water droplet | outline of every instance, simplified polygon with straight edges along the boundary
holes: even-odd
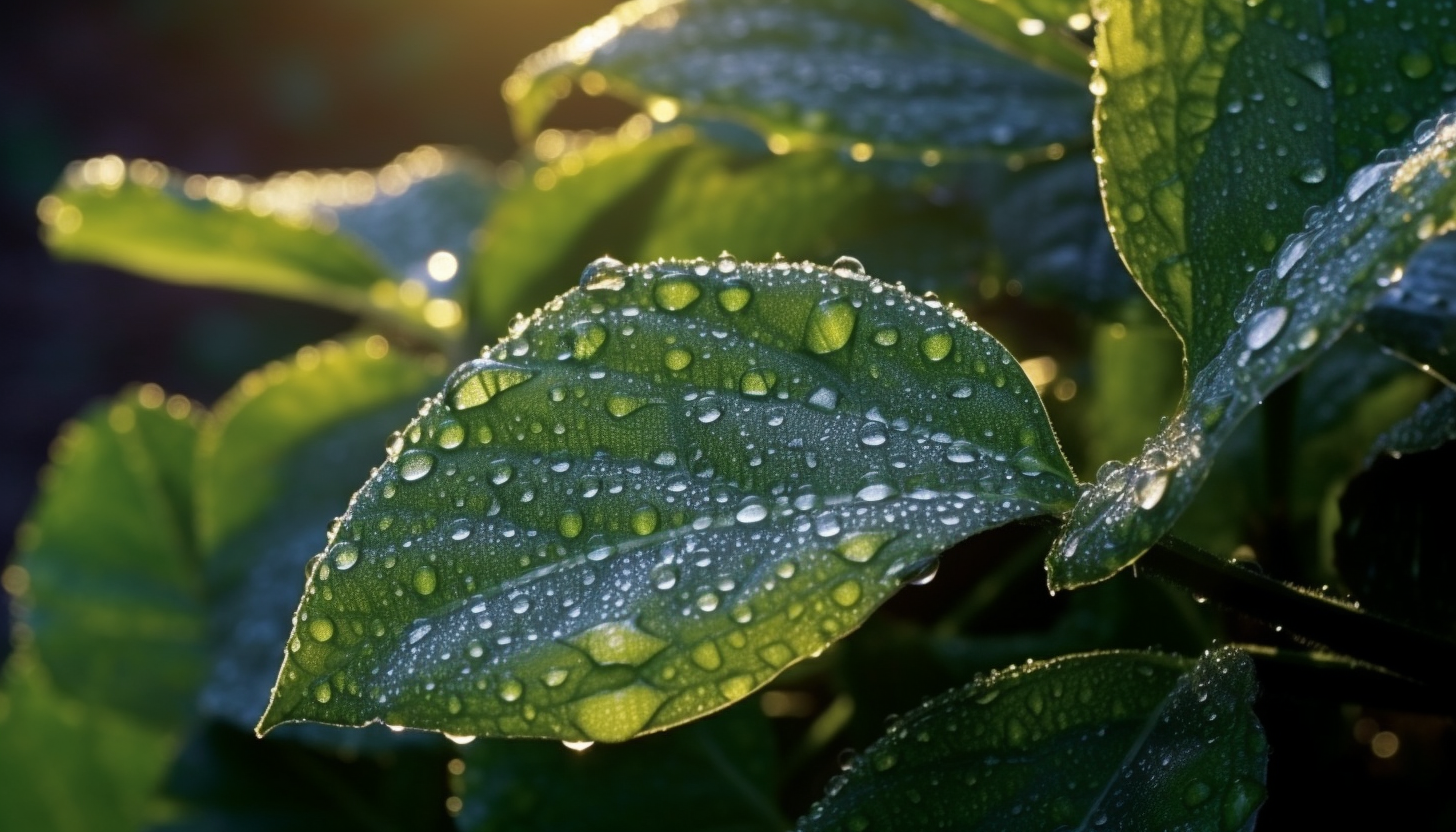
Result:
[[[693,362],[693,355],[687,349],[680,347],[675,347],[668,350],[664,356],[664,364],[669,370],[676,371],[680,371],[688,367]]]
[[[862,595],[862,588],[859,582],[851,579],[840,583],[831,590],[831,597],[839,606],[850,607],[857,603]]]
[[[1302,350],[1306,350],[1314,346],[1318,341],[1320,333],[1317,328],[1311,327],[1300,334],[1297,343],[1298,348]]]
[[[770,395],[777,381],[777,374],[770,370],[757,368],[746,371],[741,378],[739,388],[742,395],[760,397]]]
[[[413,587],[420,595],[430,595],[437,589],[437,575],[432,566],[424,565],[416,570],[413,577]]]
[[[432,470],[435,460],[434,456],[427,451],[413,449],[403,453],[399,460],[399,472],[401,477],[408,481],[416,481],[426,476]]]
[[[572,710],[573,720],[581,731],[594,740],[604,742],[620,742],[633,738],[648,724],[667,698],[667,694],[640,683],[619,690],[602,692],[577,701]]]
[[[587,291],[598,291],[603,290],[616,291],[622,289],[625,285],[625,281],[620,272],[623,268],[623,263],[609,256],[603,256],[591,262],[582,272],[579,283],[580,287]]]
[[[314,697],[317,702],[321,704],[326,704],[331,700],[333,692],[332,688],[328,682],[322,682],[314,688]]]
[[[512,466],[505,463],[501,463],[494,466],[491,471],[490,476],[491,482],[496,485],[502,485],[510,481],[514,472]]]
[[[752,290],[747,284],[737,281],[733,281],[724,285],[717,293],[717,298],[720,305],[726,312],[737,312],[746,307],[752,298]]]
[[[677,568],[671,564],[659,564],[652,569],[649,575],[649,579],[658,590],[668,590],[675,586],[679,577]]]
[[[899,334],[898,330],[892,327],[886,327],[877,330],[873,337],[876,343],[882,346],[893,346],[899,341]]]
[[[582,514],[575,510],[568,510],[563,512],[558,521],[558,530],[565,538],[574,539],[583,531],[584,520]]]
[[[716,645],[711,641],[704,641],[693,648],[690,655],[694,663],[705,670],[712,671],[718,669],[722,664],[722,657]]]
[[[590,629],[571,639],[570,643],[584,652],[598,665],[617,665],[640,666],[667,647],[668,642],[642,630],[631,622],[606,622]]]
[[[906,573],[906,582],[912,585],[922,586],[932,582],[938,573],[939,565],[939,558],[932,558],[921,564],[912,566]]]
[[[1280,252],[1275,262],[1277,278],[1283,279],[1293,267],[1307,252],[1313,235],[1304,235],[1288,241]]]
[[[1346,187],[1345,194],[1346,200],[1352,202],[1358,201],[1388,172],[1400,163],[1394,162],[1386,162],[1366,166],[1356,171],[1351,177]]]
[[[359,549],[357,545],[351,542],[341,542],[334,545],[332,557],[335,568],[342,571],[350,570],[359,560]]]
[[[1279,305],[1262,310],[1251,317],[1245,326],[1245,342],[1249,349],[1258,350],[1269,344],[1282,330],[1289,316],[1289,310]]]
[[[708,592],[699,596],[696,601],[696,606],[704,612],[712,612],[718,607],[720,598],[714,593]]]
[[[323,617],[311,618],[308,622],[308,631],[311,637],[316,641],[321,642],[325,642],[330,640],[334,634],[335,630],[334,624],[329,618]]]
[[[633,532],[641,536],[649,535],[655,531],[659,522],[659,515],[657,509],[649,504],[638,508],[633,512],[630,523]]]
[[[642,407],[647,403],[645,399],[622,395],[612,395],[607,400],[606,406],[608,411],[612,416],[620,418],[629,415]]]
[[[1435,63],[1431,55],[1423,50],[1413,49],[1402,54],[1399,60],[1401,71],[1409,78],[1414,80],[1424,78],[1433,71]]]
[[[718,271],[723,274],[730,274],[736,271],[738,267],[738,263],[736,259],[726,251],[720,254],[716,264]]]
[[[558,687],[568,679],[569,675],[569,670],[558,668],[554,668],[549,670],[542,676],[541,681],[548,687]]]
[[[601,324],[594,322],[579,322],[572,327],[574,338],[571,346],[572,357],[578,360],[585,360],[594,356],[605,343],[608,333],[607,329]]]
[[[929,360],[935,362],[941,361],[950,355],[954,344],[953,338],[949,332],[941,331],[931,331],[920,341],[920,352]]]
[[[516,614],[526,614],[531,608],[531,601],[527,598],[523,596],[515,599],[512,605],[512,611]]]
[[[749,503],[741,508],[736,514],[736,518],[738,522],[747,524],[761,521],[768,516],[768,511],[766,507],[759,503]]]
[[[432,629],[431,625],[427,623],[423,623],[412,629],[408,635],[408,642],[412,645],[417,643],[430,633]]]
[[[849,301],[836,298],[821,302],[811,313],[806,326],[805,344],[810,351],[817,354],[826,354],[840,349],[846,345],[852,335],[858,315],[857,311]]]
[[[815,519],[815,529],[817,534],[822,537],[832,537],[840,533],[841,527],[838,515],[830,511],[826,511],[819,515]]]
[[[465,436],[465,429],[460,423],[453,420],[445,420],[440,424],[437,435],[437,444],[443,449],[449,450],[457,447],[463,443]]]
[[[884,425],[874,421],[863,424],[859,433],[860,440],[864,445],[873,447],[883,445],[887,440],[887,433]]]
[[[1321,60],[1307,62],[1297,67],[1296,71],[1320,89],[1327,90],[1331,88],[1332,82],[1331,66],[1326,62]]]
[[[654,300],[659,307],[668,311],[678,311],[686,308],[696,302],[700,295],[700,288],[692,281],[685,278],[676,278],[658,281],[654,288]]]
[[[837,406],[838,398],[838,393],[830,389],[821,387],[814,391],[808,398],[808,403],[813,406],[822,410],[831,411]]]
[[[966,464],[975,462],[977,458],[975,446],[966,440],[957,440],[950,445],[945,454],[945,458],[952,463],[961,464]]]
[[[499,692],[500,699],[506,702],[515,702],[520,698],[524,691],[523,686],[517,679],[509,678],[502,682]]]
[[[845,536],[835,547],[837,553],[846,560],[856,563],[865,563],[871,560],[894,535],[886,532],[863,532]]]
[[[867,502],[878,502],[895,495],[896,491],[890,484],[878,482],[873,482],[859,489],[855,498]]]
[[[865,268],[861,261],[854,257],[846,255],[838,258],[833,262],[831,269],[837,276],[849,278],[865,276],[866,272]]]

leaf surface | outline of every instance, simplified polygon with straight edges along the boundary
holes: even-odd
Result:
[[[867,0],[796,0],[792,2],[708,0],[650,0],[626,3],[595,24],[525,60],[503,87],[519,136],[531,136],[551,107],[579,81],[595,92],[610,91],[667,120],[677,115],[733,120],[799,147],[868,144],[874,152],[917,155],[928,149],[946,153],[1026,148],[1086,140],[1090,101],[1083,84],[1044,72],[939,22],[908,3]]]
[[[1419,405],[1414,413],[1394,425],[1377,440],[1367,457],[1367,463],[1380,454],[1400,455],[1433,449],[1456,438],[1456,391],[1446,388]]]
[[[728,258],[625,267],[613,261],[592,264],[581,287],[552,302],[480,358],[461,366],[390,450],[390,457],[357,495],[327,549],[314,563],[263,729],[297,718],[351,725],[380,720],[468,735],[514,735],[620,741],[722,709],[857,626],[878,604],[949,545],[987,527],[1066,508],[1074,483],[1031,384],[1003,348],[958,312],[870,279],[850,260],[827,269],[806,263],[740,264]]]
[[[1433,115],[1449,95],[1451,71],[1440,59],[1456,29],[1450,2],[1393,5],[1341,0],[1325,3],[1245,3],[1240,0],[1106,0],[1099,5],[1096,137],[1109,223],[1129,269],[1184,340],[1191,377],[1215,358],[1236,326],[1234,311],[1257,272],[1266,266],[1287,235],[1299,231],[1308,209],[1329,203],[1349,175],[1405,136],[1417,121]]]
[[[1048,558],[1049,582],[1053,588],[1069,588],[1107,578],[1133,561],[1169,529],[1196,494],[1221,447],[1242,420],[1271,390],[1333,343],[1386,288],[1400,279],[1401,267],[1430,235],[1451,225],[1456,204],[1456,151],[1456,118],[1444,115],[1440,122],[1427,123],[1394,158],[1356,171],[1342,196],[1312,216],[1304,232],[1289,239],[1249,291],[1236,316],[1241,323],[1217,355],[1192,378],[1183,406],[1130,464],[1105,466],[1095,483],[1084,491]]]
[[[355,313],[368,312],[428,332],[457,329],[462,317],[451,278],[469,255],[471,235],[486,214],[492,186],[482,164],[458,154],[424,146],[375,171],[278,173],[265,182],[185,174],[152,162],[108,156],[73,165],[62,184],[40,204],[44,240],[54,255],[127,269],[160,280],[269,294],[317,303]],[[430,258],[441,252],[452,259],[435,264],[435,274],[446,279],[431,279]]]
[[[1255,691],[1251,661],[1236,649],[1223,648],[1196,661],[1154,653],[1111,652],[1068,657],[1014,667],[935,698],[893,723],[887,734],[858,757],[844,774],[831,781],[824,798],[799,822],[798,830],[910,830],[944,828],[1000,830],[1181,828],[1251,830],[1264,795],[1267,744],[1251,706]]]
[[[207,653],[201,570],[192,531],[191,472],[198,428],[189,402],[175,398],[168,413],[160,389],[126,392],[110,403],[96,406],[79,420],[65,427],[53,448],[52,463],[31,516],[19,535],[18,563],[26,572],[29,588],[21,600],[36,649],[56,688],[89,704],[102,704],[152,725],[175,726],[188,720],[206,667]]]
[[[1435,376],[1448,386],[1456,386],[1456,236],[1447,235],[1432,241],[1410,260],[1401,283],[1382,296],[1362,320],[1364,331],[1396,354]]]
[[[1092,21],[1088,4],[1082,0],[913,0],[936,18],[964,29],[974,36],[1046,69],[1063,74],[1073,79],[1086,80],[1090,75],[1090,49],[1077,38],[1074,32],[1086,29]]]

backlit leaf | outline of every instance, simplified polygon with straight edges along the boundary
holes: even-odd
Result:
[[[625,267],[613,261],[592,264],[581,287],[549,304],[481,358],[461,366],[390,450],[390,457],[357,495],[326,550],[314,562],[263,730],[292,719],[358,725],[377,720],[468,735],[513,735],[618,741],[687,721],[736,701],[853,628],[945,548],[983,528],[1067,508],[1075,488],[1034,389],[1004,348],[959,313],[866,277],[856,263],[743,265],[726,258]]]
[[[1233,312],[1257,271],[1265,267],[1286,236],[1300,230],[1306,211],[1334,199],[1347,176],[1405,137],[1419,120],[1433,115],[1450,93],[1451,70],[1437,66],[1456,30],[1456,15],[1450,1],[1396,4],[1341,0],[1324,3],[1247,3],[1242,0],[1100,0],[1097,48],[1097,143],[1109,220],[1120,250],[1136,278],[1185,341],[1190,378],[1213,359],[1237,324]]]
[[[206,673],[207,653],[201,569],[192,530],[192,470],[198,427],[191,403],[179,397],[166,406],[163,392],[151,385],[99,406],[62,430],[39,498],[19,538],[18,563],[28,577],[29,591],[20,598],[38,655],[59,691],[153,724],[176,727],[190,719],[197,690]]]
[[[831,781],[824,798],[798,823],[799,830],[917,830],[940,828],[1000,830],[1097,829],[1252,829],[1264,792],[1268,747],[1251,705],[1255,690],[1251,661],[1236,649],[1224,648],[1197,661],[1153,653],[1114,652],[1067,657],[1013,667],[937,697],[892,723],[887,734],[854,760],[847,772]]]
[[[1068,588],[1104,579],[1133,561],[1169,529],[1201,486],[1221,446],[1271,390],[1333,343],[1386,287],[1399,280],[1401,268],[1429,235],[1451,226],[1456,202],[1456,117],[1425,125],[1393,159],[1356,171],[1342,196],[1312,216],[1305,231],[1289,239],[1251,287],[1235,318],[1241,323],[1216,356],[1193,377],[1182,408],[1129,465],[1105,466],[1094,485],[1083,492],[1064,532],[1047,558],[1052,587]]]
[[[1090,50],[1073,32],[1087,29],[1092,23],[1089,6],[1084,0],[913,0],[939,19],[961,27],[975,36],[1047,69],[1084,81],[1090,77]]]
[[[1445,443],[1456,439],[1456,392],[1447,387],[1417,407],[1415,412],[1393,426],[1378,439],[1367,458],[1367,462],[1381,454],[1399,455],[1434,449]]]
[[[1432,241],[1408,262],[1402,281],[1381,297],[1374,307],[1365,314],[1362,324],[1368,334],[1395,353],[1440,379],[1449,386],[1456,386],[1456,236],[1447,235]]]
[[[1042,147],[1054,143],[1086,141],[1090,100],[1082,83],[1039,70],[938,21],[908,3],[871,0],[636,0],[618,7],[610,16],[527,59],[503,85],[519,136],[531,136],[554,104],[578,82],[593,92],[607,91],[643,106],[664,122],[680,114],[743,122],[789,147],[865,145],[856,154],[884,152],[917,156],[925,149],[945,153]]]

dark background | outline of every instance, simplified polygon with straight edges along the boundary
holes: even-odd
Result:
[[[264,175],[297,168],[376,167],[423,142],[461,145],[499,162],[517,151],[498,89],[520,59],[602,16],[613,0],[536,0],[530,4],[452,0],[125,0],[116,2],[56,1],[18,4],[0,29],[0,392],[0,528],[8,561],[15,529],[31,502],[50,442],[65,419],[133,382],[153,382],[209,404],[243,372],[350,326],[348,318],[298,304],[148,281],[108,269],[52,261],[39,243],[35,205],[71,160],[109,153],[158,160],[190,173]],[[571,102],[554,122],[575,127],[609,127],[626,111],[588,100]]]

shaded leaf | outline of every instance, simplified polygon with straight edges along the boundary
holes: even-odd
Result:
[[[288,742],[260,742],[250,734],[219,723],[202,724],[182,749],[163,782],[163,794],[176,805],[166,822],[151,828],[156,832],[251,832],[262,829],[279,832],[397,832],[403,830],[446,832],[455,829],[444,808],[447,795],[444,772],[451,752],[444,740],[429,747],[394,748],[388,753],[359,758],[348,755],[332,755]]]
[[[1372,462],[1374,457],[1381,454],[1401,455],[1433,449],[1456,438],[1456,392],[1447,387],[1419,406],[1414,413],[1393,426],[1377,440],[1367,456],[1367,463]]]
[[[468,256],[471,235],[486,213],[492,183],[481,163],[456,153],[425,146],[376,171],[278,173],[265,182],[184,174],[153,162],[108,156],[73,165],[61,185],[40,203],[44,240],[55,256],[127,269],[160,280],[256,292],[314,302],[346,311],[377,314],[425,332],[455,329],[462,318],[451,280],[429,280],[428,261],[437,252],[449,253],[457,267]]]
[[[1373,4],[1354,0],[1301,4],[1248,4],[1238,0],[1102,1],[1097,46],[1097,140],[1110,226],[1131,271],[1185,341],[1190,377],[1214,359],[1237,324],[1233,313],[1245,290],[1288,234],[1299,231],[1308,208],[1329,203],[1347,176],[1408,133],[1417,120],[1433,115],[1449,94],[1448,71],[1438,71],[1436,58],[1456,30],[1449,3]]]
[[[175,739],[163,730],[141,725],[101,707],[81,703],[51,686],[41,665],[23,653],[14,655],[6,667],[0,697],[0,805],[0,829],[45,832],[92,832],[99,829],[125,831],[139,829],[165,812],[155,794],[175,748]]]
[[[1028,60],[1041,67],[1064,74],[1073,79],[1086,80],[1090,75],[1090,49],[1073,34],[1089,27],[1092,21],[1088,4],[1082,0],[913,0],[938,19],[959,26],[978,38]]]
[[[842,775],[831,782],[824,797],[798,824],[800,830],[924,829],[943,826],[963,829],[1156,828],[1251,830],[1263,796],[1268,747],[1251,707],[1255,689],[1251,661],[1236,649],[1223,648],[1196,661],[1152,653],[1089,654],[1017,666],[937,697],[899,720]]]
[[[708,0],[655,0],[626,3],[592,26],[526,59],[503,87],[519,136],[531,136],[554,104],[578,81],[595,92],[609,91],[668,119],[678,114],[739,121],[794,147],[867,143],[877,151],[917,155],[928,149],[949,153],[1037,147],[1086,139],[1090,101],[1082,84],[1036,69],[937,21],[908,3],[867,0],[796,0],[792,2]]]
[[[480,359],[463,365],[390,450],[390,459],[360,491],[324,555],[315,561],[263,729],[298,718],[353,725],[379,720],[472,735],[518,735],[618,741],[680,723],[728,705],[858,625],[876,606],[947,546],[981,529],[1067,507],[1073,482],[1033,387],[1002,347],[959,313],[869,279],[849,260],[830,271],[810,264],[741,265],[726,259],[624,267],[612,260],[588,267],[581,288],[555,300]]]
[[[774,794],[775,742],[767,721],[757,703],[745,703],[683,728],[627,744],[599,746],[576,752],[558,744],[481,740],[469,744],[462,756],[466,767],[455,788],[464,803],[457,822],[462,832],[609,832],[616,829],[625,832],[729,832],[783,829],[787,824],[778,815]],[[644,811],[644,797],[651,797],[651,811]]]
[[[1456,458],[1456,443],[1448,442],[1433,450],[1381,458],[1351,482],[1340,499],[1340,524],[1334,537],[1335,562],[1345,583],[1364,607],[1450,637],[1456,634],[1456,562],[1450,542],[1450,507],[1456,494],[1450,473]]]
[[[1456,386],[1456,301],[1456,236],[1446,235],[1430,242],[1408,263],[1402,280],[1382,297],[1365,315],[1362,321],[1365,332],[1400,356],[1440,379],[1449,386]]]
[[[242,727],[251,727],[266,703],[308,560],[322,548],[331,521],[344,510],[359,480],[369,474],[389,433],[408,418],[441,378],[440,370],[391,348],[382,337],[305,347],[289,363],[279,362],[246,376],[217,404],[217,416],[202,436],[197,494],[201,534],[207,553],[215,659],[201,701],[203,712]],[[334,732],[332,738],[315,732],[310,737],[333,744],[367,742],[355,732]]]
[[[198,428],[189,403],[179,398],[164,409],[164,394],[152,385],[96,407],[61,431],[35,507],[19,536],[18,563],[27,571],[29,590],[20,600],[39,655],[58,690],[89,704],[101,704],[153,725],[175,726],[189,720],[207,662],[201,570],[192,531],[191,473]]]
[[[1084,491],[1048,559],[1049,582],[1055,588],[1069,588],[1103,579],[1132,562],[1169,529],[1199,489],[1221,447],[1242,420],[1272,389],[1334,342],[1391,282],[1392,277],[1430,234],[1451,224],[1456,188],[1450,177],[1456,165],[1456,120],[1448,116],[1421,133],[1392,159],[1357,171],[1342,196],[1312,217],[1305,231],[1287,240],[1272,268],[1262,271],[1238,310],[1239,329],[1229,336],[1221,352],[1193,377],[1183,407],[1128,466],[1106,466],[1093,486]]]

